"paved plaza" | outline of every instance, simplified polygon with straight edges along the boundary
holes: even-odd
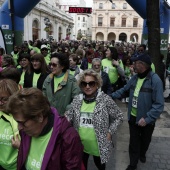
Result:
[[[165,103],[164,111],[161,115],[159,119],[157,120],[155,129],[153,134],[152,141],[146,156],[147,158],[146,163],[142,163],[139,161],[137,170],[170,170],[170,103]],[[113,137],[114,144],[115,146],[111,157],[108,163],[107,162],[106,170],[125,170],[129,163],[128,149],[129,139],[129,130],[127,118],[127,108],[126,104],[119,102],[121,101],[116,101],[119,107],[120,107],[124,114],[124,121],[122,125],[119,128],[116,135],[114,136]],[[89,162],[89,166],[88,170],[97,170],[93,162],[93,158],[91,157],[90,156]],[[167,88],[164,94],[165,98],[170,93],[169,84],[169,82],[167,82]]]

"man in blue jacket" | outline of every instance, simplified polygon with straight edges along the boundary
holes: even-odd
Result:
[[[130,134],[129,151],[130,163],[126,170],[135,170],[139,159],[142,163],[146,163],[146,153],[150,144],[153,131],[155,126],[155,122],[162,112],[164,107],[163,86],[161,80],[157,74],[151,71],[151,63],[150,56],[145,53],[131,59],[134,63],[134,69],[137,74],[133,76],[125,86],[115,92],[111,94],[113,99],[125,97],[128,95],[129,99],[128,108],[128,119]]]

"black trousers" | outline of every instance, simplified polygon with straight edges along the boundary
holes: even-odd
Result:
[[[94,162],[95,164],[98,169],[99,170],[105,170],[105,164],[101,164],[101,160],[100,157],[96,156],[93,156]],[[87,170],[87,166],[88,162],[89,154],[88,154],[84,152],[83,153],[83,162],[86,169]]]
[[[136,166],[140,157],[145,157],[147,151],[149,147],[149,145],[151,141],[152,135],[154,130],[155,124],[149,124],[144,127],[138,126],[136,123],[136,118],[137,117],[131,116],[129,121],[130,139],[129,145],[129,149],[130,165],[132,166]]]
[[[0,166],[0,170],[5,170],[5,169]]]

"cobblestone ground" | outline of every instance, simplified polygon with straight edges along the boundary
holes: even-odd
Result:
[[[158,120],[154,131],[151,144],[147,153],[147,158],[146,163],[142,163],[139,161],[137,170],[170,170],[170,105],[169,103],[165,103],[165,110]],[[129,132],[127,120],[127,111],[126,104],[122,104],[121,102],[118,102],[118,104],[121,109],[124,113],[124,120],[123,124],[119,127],[117,134],[113,137],[113,139],[115,146],[114,150],[108,163],[107,162],[106,170],[125,170],[129,163],[128,149],[129,139]],[[93,162],[93,159],[94,158],[90,157],[88,166],[88,170],[97,170]]]

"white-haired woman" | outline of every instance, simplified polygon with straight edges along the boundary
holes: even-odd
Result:
[[[78,84],[83,93],[76,96],[71,104],[72,108],[65,113],[66,117],[73,125],[78,132],[80,136],[82,143],[84,146],[83,162],[87,170],[87,166],[89,155],[93,155],[94,160],[95,164],[99,170],[105,170],[105,164],[108,160],[113,146],[112,143],[111,136],[116,132],[118,125],[122,122],[123,118],[122,112],[120,110],[113,100],[109,96],[98,90],[102,84],[102,80],[100,75],[93,70],[89,69],[84,71],[79,76]]]

